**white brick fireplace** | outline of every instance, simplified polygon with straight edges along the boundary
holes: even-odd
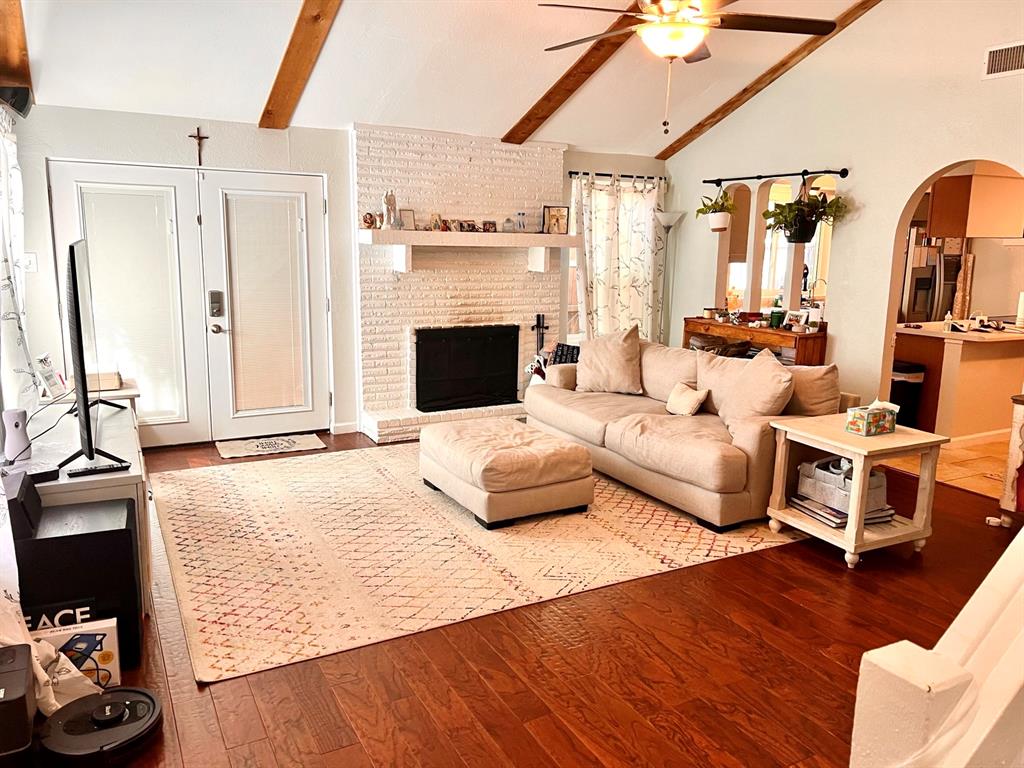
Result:
[[[549,339],[559,336],[560,272],[557,258],[547,273],[527,270],[527,248],[414,247],[411,271],[396,272],[385,247],[361,243],[358,247],[359,352],[361,405],[360,429],[379,443],[415,438],[421,425],[435,421],[524,413],[520,404],[424,413],[415,409],[415,333],[417,328],[512,324],[520,326],[520,394],[527,380],[522,371],[535,352],[534,315],[545,313]],[[495,139],[357,124],[353,131],[356,215],[380,211],[383,192],[394,189],[399,209],[414,209],[417,223],[428,223],[432,212],[449,219],[495,220],[497,224],[521,211],[527,212],[527,231],[538,232],[544,204],[566,204],[563,198],[563,145],[544,144],[508,145]]]

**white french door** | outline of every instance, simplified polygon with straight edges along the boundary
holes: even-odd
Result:
[[[63,305],[68,245],[83,236],[88,239],[98,353],[98,372],[116,371],[138,383],[140,432],[144,446],[161,445],[323,429],[329,424],[327,286],[323,177],[286,174],[238,172],[65,161],[48,162],[60,301]]]
[[[314,177],[203,170],[199,174],[207,305],[209,377],[213,434],[216,439],[321,429],[328,425],[327,300],[322,178]]]
[[[142,441],[148,445],[183,443],[210,440],[210,417],[206,368],[205,317],[195,172],[191,170],[72,162],[50,162],[48,167],[59,298],[62,320],[66,315],[66,273],[69,244],[84,237],[88,242],[99,370],[90,373],[119,371],[124,378],[136,380],[141,394],[137,404]],[[65,354],[64,370],[70,372],[70,357]]]

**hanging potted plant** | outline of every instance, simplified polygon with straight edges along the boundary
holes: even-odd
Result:
[[[707,196],[702,197],[702,205],[696,211],[696,217],[707,216],[711,232],[724,232],[729,228],[731,217],[736,208],[735,203],[724,188],[721,188],[715,199]]]
[[[769,230],[781,230],[789,243],[808,243],[813,239],[819,222],[824,222],[831,225],[843,219],[848,211],[848,205],[843,197],[836,196],[829,200],[824,192],[817,194],[808,194],[803,189],[799,198],[791,202],[778,204],[762,213]]]

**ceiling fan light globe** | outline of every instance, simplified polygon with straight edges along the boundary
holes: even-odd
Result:
[[[686,23],[674,22],[657,23],[645,24],[636,30],[642,41],[651,52],[660,57],[673,59],[682,57],[691,53],[701,45],[708,32],[708,27]]]

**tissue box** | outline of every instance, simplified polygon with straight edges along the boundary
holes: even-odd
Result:
[[[885,407],[864,406],[847,409],[846,432],[864,436],[871,436],[896,432],[896,410]]]
[[[845,513],[849,513],[852,482],[845,474],[836,474],[828,470],[829,465],[840,457],[831,456],[812,462],[804,462],[799,465],[798,494]],[[887,496],[886,479],[884,473],[872,470],[869,476],[865,511],[870,512],[887,507]]]
[[[30,633],[33,640],[43,640],[49,643],[62,653],[84,674],[93,682],[103,688],[120,685],[120,660],[117,635],[116,619],[113,618],[72,625],[55,627],[35,631]]]

